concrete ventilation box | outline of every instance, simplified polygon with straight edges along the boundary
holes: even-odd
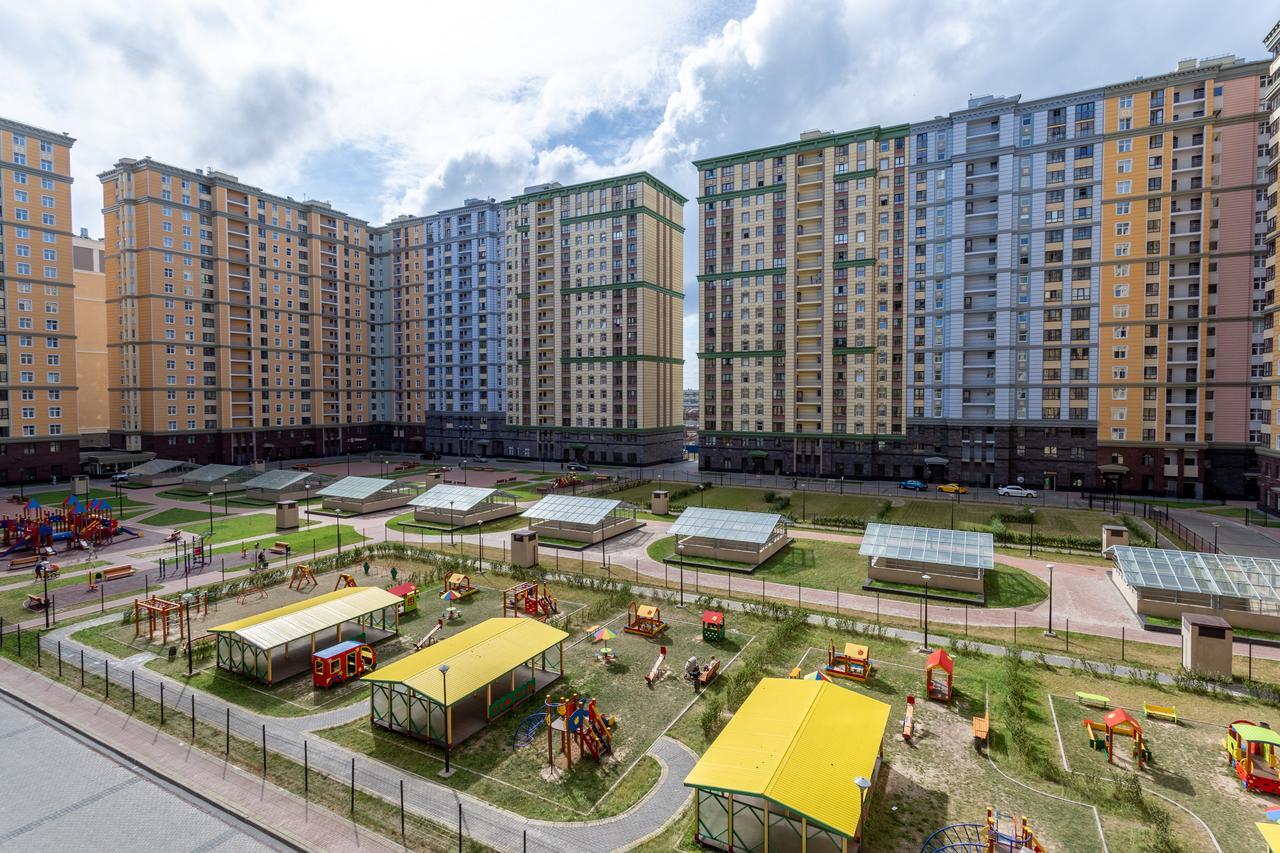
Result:
[[[665,490],[654,490],[651,495],[650,510],[653,514],[660,515],[666,515],[669,511],[669,492]]]
[[[525,568],[531,568],[538,565],[538,533],[528,530],[513,532],[511,536],[511,561],[513,565]]]
[[[281,501],[276,504],[276,530],[297,529],[299,526],[299,513],[298,506],[296,501]]]
[[[1102,525],[1102,554],[1105,555],[1111,547],[1119,545],[1130,545],[1128,528],[1122,525]]]
[[[1226,620],[1215,616],[1192,614],[1183,614],[1181,626],[1182,642],[1182,666],[1189,670],[1220,675],[1229,679],[1232,675],[1233,629]]]

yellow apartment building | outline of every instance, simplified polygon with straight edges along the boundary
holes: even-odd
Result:
[[[107,318],[104,265],[105,261],[104,240],[87,237],[87,229],[82,228],[79,235],[72,237],[74,296],[76,323],[76,383],[78,388],[80,449],[109,447],[110,401],[108,386]]]

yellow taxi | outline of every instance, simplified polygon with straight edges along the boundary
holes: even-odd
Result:
[[[967,488],[957,483],[946,483],[948,484],[939,485],[936,489],[940,492],[951,494],[967,494]]]

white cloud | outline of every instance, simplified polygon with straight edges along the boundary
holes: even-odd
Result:
[[[218,167],[275,192],[323,198],[372,221],[456,205],[466,196],[506,196],[538,181],[584,179],[645,168],[693,198],[698,184],[690,159],[792,140],[806,128],[845,129],[920,119],[962,108],[969,93],[1046,95],[1170,70],[1178,57],[1233,52],[1257,57],[1275,12],[1251,0],[1220,1],[1211,16],[1187,0],[1165,4],[1153,15],[1149,5],[1082,0],[1036,6],[1012,0],[847,0],[763,0],[745,9],[665,0],[643,3],[368,4],[356,10],[333,1],[262,3],[82,2],[6,5],[0,9],[0,78],[6,81],[0,115],[73,134],[77,224],[101,232],[99,173],[121,156],[151,156],[180,165]],[[697,384],[696,210],[686,208],[686,384]]]

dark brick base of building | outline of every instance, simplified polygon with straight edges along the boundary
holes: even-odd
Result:
[[[201,464],[249,464],[255,461],[269,462],[316,457],[334,457],[349,453],[364,453],[373,449],[373,426],[353,427],[300,427],[251,431],[208,432],[169,434],[142,433],[137,436],[111,433],[111,447],[118,449],[132,449],[154,452],[158,458],[183,460]],[[130,447],[129,438],[136,438],[138,444]]]
[[[55,440],[43,439],[30,441],[13,441],[0,443],[0,482],[6,485],[15,485],[19,483],[40,484],[50,482],[56,477],[59,483],[69,480],[70,476],[80,473],[79,441],[75,440]]]

